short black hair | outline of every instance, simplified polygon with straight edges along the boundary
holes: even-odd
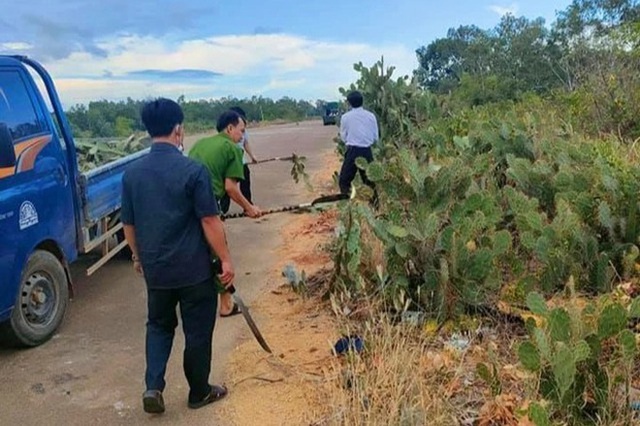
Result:
[[[351,91],[347,96],[347,100],[350,105],[354,108],[362,107],[363,103],[363,95],[358,91]]]
[[[229,110],[224,112],[220,115],[218,119],[216,128],[218,132],[222,131],[230,125],[234,125],[234,126],[238,125],[242,117],[235,111]]]
[[[230,108],[230,111],[234,111],[238,113],[242,118],[246,120],[246,114],[244,110],[240,107],[239,106],[235,106]]]
[[[141,111],[141,119],[147,131],[151,137],[160,137],[170,135],[176,125],[184,123],[184,114],[179,104],[169,99],[163,98],[158,98],[144,104]]]

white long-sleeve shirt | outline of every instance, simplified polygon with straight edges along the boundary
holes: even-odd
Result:
[[[348,146],[365,147],[369,147],[379,139],[379,134],[377,121],[375,115],[361,107],[351,110],[343,115],[340,120],[340,135],[342,139]]]

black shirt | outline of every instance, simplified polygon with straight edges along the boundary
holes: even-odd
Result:
[[[202,229],[200,219],[204,217],[218,215],[218,207],[212,190],[209,176],[205,167],[184,156],[176,147],[168,143],[154,142],[151,148],[150,153],[127,168],[123,176],[122,203],[121,219],[124,224],[134,226],[138,252],[148,287],[156,289],[169,289],[195,285],[212,277],[210,251]]]

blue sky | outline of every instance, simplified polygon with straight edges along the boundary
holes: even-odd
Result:
[[[470,24],[485,28],[494,27],[505,12],[530,18],[543,17],[549,23],[555,19],[555,12],[566,8],[570,0],[507,1],[493,0],[462,0],[445,2],[428,0],[346,0],[334,2],[291,0],[240,0],[223,2],[212,0],[104,0],[31,0],[13,3],[10,17],[0,15],[0,53],[26,54],[44,63],[53,75],[65,106],[101,99],[145,98],[159,95],[173,97],[184,94],[188,99],[263,96],[278,98],[284,96],[310,100],[338,98],[338,87],[347,85],[358,78],[352,67],[358,60],[370,65],[384,55],[386,63],[396,66],[399,74],[409,74],[417,65],[415,49],[445,35],[449,28]]]

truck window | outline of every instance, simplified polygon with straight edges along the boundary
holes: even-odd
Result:
[[[45,84],[40,75],[36,71],[29,67],[28,70],[36,85],[36,86],[40,93],[45,104],[46,110],[50,117],[52,121],[55,132],[58,137],[57,139],[62,149],[66,151],[67,145],[62,141],[64,141],[62,133],[60,129],[60,125],[59,121],[54,112],[50,97],[48,95]]]
[[[0,119],[7,124],[15,143],[23,139],[45,132],[48,127],[38,115],[24,81],[18,71],[0,71]]]

